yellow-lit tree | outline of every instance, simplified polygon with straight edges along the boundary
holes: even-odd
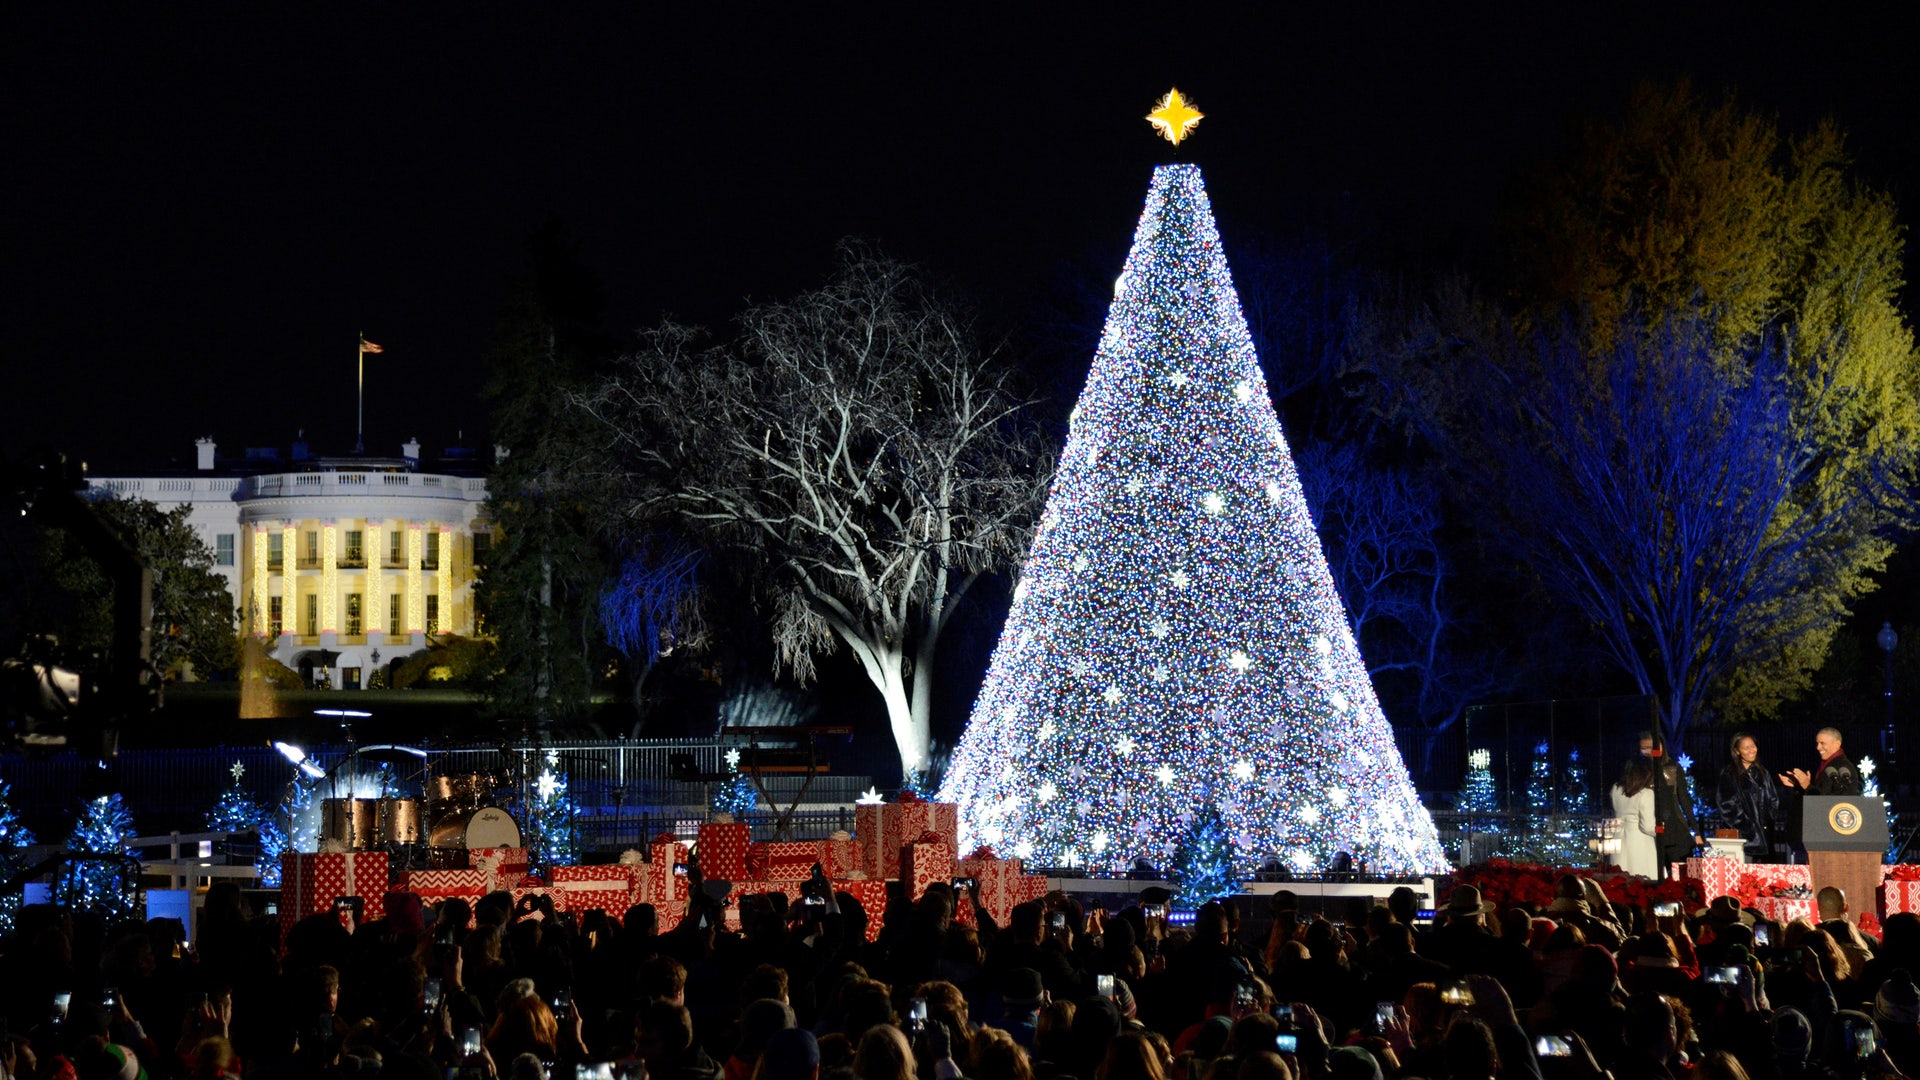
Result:
[[[1587,355],[1601,362],[1615,354],[1612,336],[1627,326],[1655,326],[1683,311],[1702,317],[1713,333],[1712,362],[1734,368],[1767,351],[1759,343],[1773,340],[1784,350],[1795,425],[1810,433],[1821,457],[1806,484],[1863,486],[1893,458],[1902,481],[1914,477],[1911,447],[1920,435],[1919,363],[1911,327],[1901,309],[1903,234],[1892,198],[1850,176],[1843,132],[1831,121],[1794,135],[1728,97],[1709,104],[1684,83],[1637,88],[1622,119],[1582,125],[1569,153],[1538,170],[1521,190],[1507,221],[1515,264],[1512,298],[1522,323],[1555,324],[1573,309],[1589,337]],[[1766,660],[1749,661],[1727,675],[1716,696],[1723,716],[1766,712],[1805,687],[1838,626],[1837,618],[1810,625]],[[1910,523],[1910,509],[1859,499],[1849,528],[1874,541],[1851,545],[1837,574],[1812,583],[1836,609],[1864,592],[1892,549],[1891,534]],[[1589,372],[1593,393],[1605,393],[1606,372]],[[1825,501],[1807,490],[1797,505]]]

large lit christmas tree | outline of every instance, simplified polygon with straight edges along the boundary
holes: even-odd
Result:
[[[984,843],[1044,864],[1123,868],[1136,855],[1167,866],[1190,818],[1212,804],[1221,814],[1243,873],[1273,854],[1294,871],[1320,871],[1342,850],[1377,873],[1436,872],[1448,867],[1431,820],[1415,794],[1349,629],[1237,299],[1199,170],[1190,164],[1158,167],[1010,612],[971,718],[946,774],[941,797],[959,803],[962,850]]]

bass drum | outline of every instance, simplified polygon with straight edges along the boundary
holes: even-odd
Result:
[[[520,830],[513,818],[503,808],[485,807],[469,812],[445,816],[437,819],[431,831],[429,843],[432,848],[463,850],[492,847],[520,847]]]
[[[505,810],[497,807],[487,807],[474,812],[465,830],[465,847],[469,850],[500,847],[517,848],[521,846],[521,834],[518,825]]]

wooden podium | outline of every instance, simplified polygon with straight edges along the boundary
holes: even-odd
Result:
[[[1812,884],[1816,894],[1828,885],[1842,890],[1853,915],[1866,911],[1877,912],[1877,897],[1881,879],[1881,866],[1889,837],[1884,800],[1877,796],[1803,796],[1799,839],[1808,854]]]

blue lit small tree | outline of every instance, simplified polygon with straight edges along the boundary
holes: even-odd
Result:
[[[1469,770],[1456,802],[1456,809],[1466,815],[1467,830],[1459,854],[1462,863],[1476,863],[1497,852],[1502,831],[1498,786],[1490,770],[1491,752],[1484,748],[1472,750],[1468,756]]]
[[[713,810],[730,814],[737,820],[744,820],[744,815],[756,807],[758,800],[758,793],[749,777],[735,770],[729,780],[716,792],[712,805]]]
[[[110,924],[136,915],[138,910],[138,889],[137,872],[124,863],[111,860],[74,860],[64,880],[65,895],[62,900],[72,907],[97,914]],[[118,793],[89,800],[84,804],[67,842],[69,851],[77,853],[124,855],[130,853],[125,842],[135,835],[133,820]]]
[[[1183,908],[1197,908],[1208,900],[1237,894],[1240,884],[1234,873],[1235,846],[1229,835],[1226,822],[1219,808],[1212,801],[1205,801],[1197,809],[1177,843],[1173,860],[1168,869],[1168,878],[1173,887],[1175,903]]]
[[[244,773],[244,766],[236,760],[230,771],[234,782],[221,793],[207,817],[208,830],[234,833],[258,831],[267,814],[242,786],[241,779]]]
[[[259,872],[261,885],[265,888],[278,888],[281,883],[281,856],[291,849],[290,839],[279,813],[263,814],[258,829],[256,867]]]
[[[578,806],[570,795],[566,774],[558,769],[558,752],[548,750],[543,769],[535,783],[535,801],[530,814],[532,849],[529,853],[531,863],[541,871],[550,871],[553,867],[572,865],[576,860],[579,847]]]
[[[0,880],[10,879],[24,869],[27,849],[37,841],[11,804],[11,789],[4,781],[0,781]],[[0,935],[11,934],[21,902],[20,893],[0,895]]]

